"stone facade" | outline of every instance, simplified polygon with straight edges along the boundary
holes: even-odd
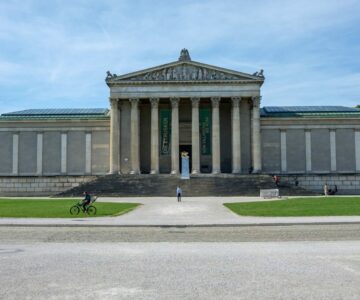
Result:
[[[360,125],[360,119],[358,115],[345,119],[339,118],[303,119],[299,120],[295,119],[278,119],[274,118],[262,119],[261,124],[262,134],[263,172],[269,173],[284,174],[354,174],[359,172],[360,163],[359,159],[360,147],[359,139]]]
[[[31,176],[13,177],[8,177],[2,176],[0,179],[0,195],[5,196],[19,196],[44,195],[46,196],[51,195],[65,191],[71,188],[79,186],[81,184],[94,180],[97,176],[45,176],[37,177]]]
[[[47,176],[70,175],[101,175],[109,172],[109,144],[110,140],[109,125],[109,120],[107,118],[103,120],[53,120],[49,121],[33,120],[20,121],[8,119],[0,122],[0,138],[2,142],[0,149],[0,176]]]
[[[206,173],[219,174],[223,173],[244,174],[254,173],[279,174],[285,179],[289,176],[297,176],[301,185],[307,188],[318,190],[325,183],[337,182],[340,189],[357,192],[360,170],[360,110],[335,107],[265,107],[261,108],[261,87],[265,79],[262,71],[248,74],[192,61],[187,50],[182,49],[179,61],[119,76],[107,72],[106,83],[110,90],[110,112],[106,108],[102,113],[80,112],[27,114],[23,112],[1,115],[0,120],[0,177],[0,192],[26,191],[30,188],[32,192],[58,191],[70,186],[66,179],[75,176],[89,176],[111,174],[161,174],[178,175],[181,170],[180,154],[183,150],[189,153],[192,174]],[[167,111],[169,124],[162,124],[162,111]],[[43,191],[39,189],[54,175],[54,185],[47,185]],[[165,125],[169,127],[167,139],[163,137]],[[208,127],[204,127],[203,111]],[[64,182],[57,182],[62,175]]]
[[[285,175],[281,176],[280,183],[281,184],[283,183],[293,185],[298,184],[298,186],[302,187],[308,190],[314,191],[319,193],[323,193],[323,188],[326,183],[330,189],[334,189],[335,185],[337,186],[339,194],[360,194],[360,174],[346,174],[348,175],[335,174],[331,175],[331,174],[316,175],[316,174],[311,175],[303,174],[299,174],[297,175]]]
[[[189,152],[192,163],[192,174],[209,173],[218,174],[223,172],[236,173],[261,172],[260,94],[260,88],[264,81],[263,71],[257,72],[252,75],[208,65],[192,61],[187,50],[183,49],[178,61],[145,70],[119,76],[108,72],[106,82],[110,89],[110,101],[112,109],[111,132],[111,141],[121,140],[119,142],[111,142],[110,159],[111,173],[133,174],[146,173],[154,174],[165,173],[176,175],[180,173],[179,156],[181,151]],[[164,109],[171,110],[171,151],[167,153],[159,153],[159,112]],[[211,150],[206,153],[200,151],[199,130],[199,122],[198,117],[201,109],[207,109],[211,114],[211,139]]]

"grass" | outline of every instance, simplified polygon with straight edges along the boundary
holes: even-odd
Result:
[[[75,205],[80,199],[23,199],[25,198],[17,199],[0,199],[0,217],[43,218],[79,218],[90,217],[82,212],[81,212],[76,216],[72,216],[69,211],[71,206]],[[135,203],[114,203],[96,202],[93,204],[97,209],[97,214],[93,217],[116,216],[129,212],[141,204]]]
[[[282,217],[288,217],[293,216],[297,217],[302,216],[355,216],[360,215],[360,197],[315,197],[311,198],[305,197],[307,198],[296,198],[285,200],[266,201],[260,202],[228,203],[224,203],[225,206],[234,212],[240,215],[247,216]]]

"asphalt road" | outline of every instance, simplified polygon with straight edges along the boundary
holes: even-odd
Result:
[[[0,299],[360,299],[360,225],[308,225],[304,226],[229,227],[219,228],[79,228],[57,227],[48,228],[40,227],[0,227]]]

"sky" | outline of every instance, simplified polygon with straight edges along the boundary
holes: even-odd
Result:
[[[181,48],[188,48],[192,60],[251,74],[263,68],[266,79],[262,89],[262,106],[307,105],[332,105],[355,106],[360,103],[360,0],[354,0],[267,0],[184,0],[180,1],[170,0],[43,0],[0,0],[0,113],[35,108],[109,108],[109,89],[104,81],[107,69],[119,75],[178,60]]]

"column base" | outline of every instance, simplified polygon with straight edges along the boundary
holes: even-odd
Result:
[[[111,170],[107,173],[110,174],[120,174],[121,173],[120,170]]]
[[[255,168],[252,172],[252,174],[260,174],[261,172],[261,170],[255,170]]]
[[[197,170],[192,170],[191,174],[196,174],[201,173]]]
[[[129,174],[134,175],[142,174],[139,172],[141,171],[136,170],[132,170],[132,172],[131,170]]]
[[[159,171],[155,170],[151,170],[150,174],[157,175],[155,174],[159,174]]]
[[[241,173],[241,170],[239,169],[234,169],[232,172],[232,174],[237,174]]]
[[[170,174],[173,175],[177,175],[180,173],[176,170],[172,170]]]
[[[219,170],[214,170],[213,169],[212,174],[219,174],[222,172]]]
[[[109,172],[106,174],[111,175],[120,175],[123,173],[121,171],[117,171],[115,172]]]

